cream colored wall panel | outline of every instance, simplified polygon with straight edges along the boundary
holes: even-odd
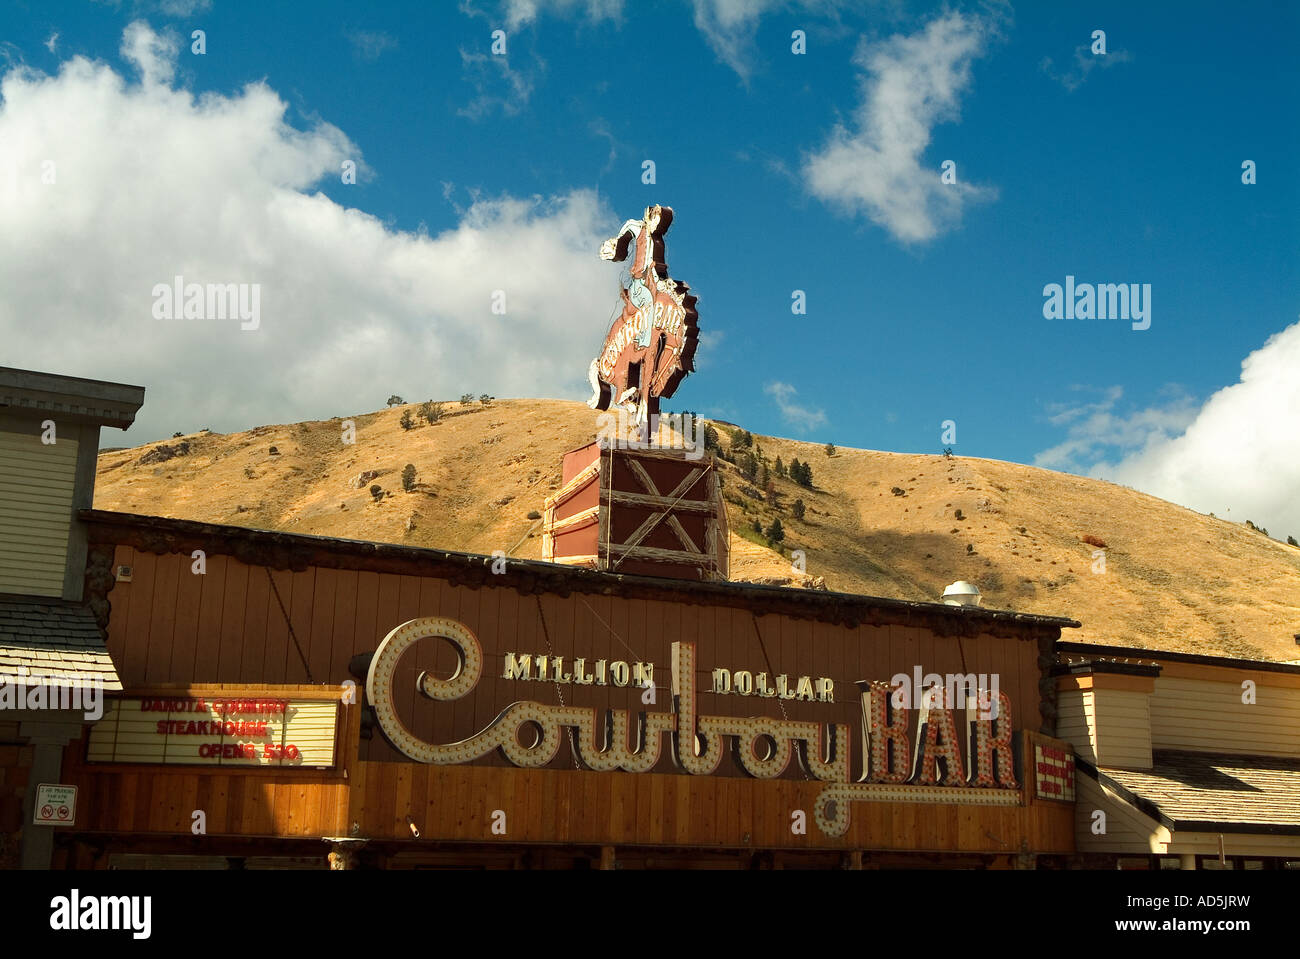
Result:
[[[1285,836],[1226,834],[1222,837],[1224,856],[1270,856],[1300,859],[1300,836]],[[1219,851],[1219,834],[1181,832],[1175,833],[1169,850],[1170,854],[1188,854],[1217,855]]]
[[[1176,678],[1159,678],[1151,700],[1151,729],[1154,748],[1229,752],[1276,756],[1300,757],[1300,689],[1259,685],[1255,689],[1255,704],[1242,703],[1243,690],[1240,683]]]
[[[1149,769],[1152,765],[1148,693],[1129,690],[1097,689],[1093,691],[1095,712],[1097,761],[1099,765],[1136,769]]]
[[[1095,740],[1093,734],[1092,714],[1090,698],[1091,692],[1075,691],[1066,691],[1061,694],[1058,702],[1057,737],[1071,743],[1076,753],[1088,761],[1095,763]]]
[[[1085,775],[1077,775],[1076,780],[1076,848],[1079,853],[1125,853],[1140,855],[1165,852],[1169,836],[1168,830],[1123,802],[1107,794],[1095,780]],[[1104,834],[1094,833],[1094,814],[1098,809],[1105,813]]]
[[[0,431],[0,591],[58,597],[63,593],[72,510],[77,458],[77,441],[65,437],[50,445],[42,444],[38,433],[23,434]]]
[[[1143,770],[1148,770],[1152,768],[1152,760],[1150,751],[1145,744],[1124,744],[1108,743],[1104,748],[1104,766],[1120,769]]]

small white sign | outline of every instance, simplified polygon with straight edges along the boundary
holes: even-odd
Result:
[[[38,784],[34,814],[34,824],[43,825],[74,825],[76,816],[77,786],[49,784]]]

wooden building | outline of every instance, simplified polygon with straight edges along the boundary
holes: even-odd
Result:
[[[548,511],[556,558],[596,556],[595,568],[280,533],[90,510],[99,426],[128,426],[144,396],[140,388],[0,368],[0,681],[0,868],[528,867],[625,868],[941,867],[1278,868],[1300,863],[1300,667],[1061,642],[1072,619],[725,582],[725,526],[710,486],[680,513],[683,532],[711,564],[660,540],[651,566],[616,570],[617,552],[563,538],[608,528],[608,541],[629,543],[672,503],[661,502],[699,467],[659,462],[619,477],[612,455],[603,473],[590,447],[570,455],[565,490]],[[93,713],[37,695],[77,677],[108,696]]]
[[[60,831],[58,851],[69,866],[319,864],[403,867],[447,866],[1015,866],[1074,853],[1074,807],[1025,757],[1069,746],[1050,736],[1056,717],[1053,645],[1070,620],[801,590],[627,576],[561,566],[86,510],[79,514],[91,541],[86,583],[126,692],[67,757],[62,778],[81,794],[77,825]],[[928,701],[923,690],[955,675],[992,689],[984,698]],[[890,677],[916,678],[917,702],[890,698]]]
[[[143,387],[0,367],[0,867],[46,868],[51,861],[54,827],[33,824],[42,805],[49,805],[54,821],[66,807],[61,803],[38,803],[42,785],[58,784],[66,744],[79,739],[84,725],[95,717],[101,695],[122,689],[84,590],[87,553],[86,531],[75,512],[92,504],[101,426],[128,429],[143,401]],[[95,709],[82,709],[88,694],[93,694]]]
[[[1300,665],[1066,643],[1058,651],[1058,734],[1073,744],[1078,758],[1077,863],[1098,868],[1154,869],[1159,868],[1300,869]]]

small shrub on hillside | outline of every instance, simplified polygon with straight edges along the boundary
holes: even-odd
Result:
[[[758,518],[755,518],[752,525],[755,532],[761,535],[763,532],[763,528],[761,522]]]
[[[425,419],[429,425],[433,425],[441,420],[443,413],[443,403],[436,403],[431,400],[421,404],[419,411],[420,416]]]
[[[785,535],[782,525],[779,518],[775,518],[766,533],[769,540],[773,542],[778,543],[784,539]]]
[[[778,476],[783,478],[787,477],[787,470],[780,456],[778,456],[775,464],[774,471]]]
[[[828,457],[833,457],[836,453],[836,448],[833,444],[828,442],[825,447],[825,452]]]
[[[752,453],[745,452],[737,456],[736,463],[743,477],[748,481],[752,482],[756,480],[758,472],[759,466],[758,462]]]
[[[403,430],[411,430],[414,426],[414,422],[410,410],[404,410],[399,421]]]
[[[528,511],[527,518],[531,520],[536,520],[541,519],[541,513],[536,510]]]
[[[179,443],[174,445],[162,444],[150,450],[140,457],[139,463],[145,465],[164,462],[179,456],[190,455],[190,446],[187,440],[183,440]]]
[[[1288,535],[1287,540],[1288,545],[1296,546],[1300,546],[1300,542],[1297,542],[1294,536]]]
[[[376,484],[370,486],[369,491],[376,503],[384,497],[384,492],[381,486]]]
[[[964,520],[964,516],[962,510],[959,508],[955,510],[955,519],[959,520]]]
[[[410,492],[413,490],[416,484],[416,478],[417,474],[416,469],[413,464],[408,463],[404,468],[401,475],[402,486],[405,491]]]
[[[484,406],[488,406],[495,398],[485,393],[480,395],[479,400],[480,404]]]
[[[393,393],[387,400],[387,406],[392,407],[398,405],[404,405],[405,402],[403,398]]]
[[[799,520],[803,520],[806,512],[806,508],[805,505],[801,499],[796,499],[792,506],[792,515]]]
[[[468,406],[472,404],[474,400],[473,395],[469,393],[461,395],[460,404],[463,406]]]
[[[1089,534],[1082,537],[1082,542],[1100,549],[1104,549],[1108,547],[1105,541],[1098,537]]]

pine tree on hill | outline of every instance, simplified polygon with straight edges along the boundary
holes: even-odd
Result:
[[[808,463],[799,461],[796,459],[791,462],[789,470],[790,479],[800,485],[810,489],[812,488],[812,471],[811,467]]]

